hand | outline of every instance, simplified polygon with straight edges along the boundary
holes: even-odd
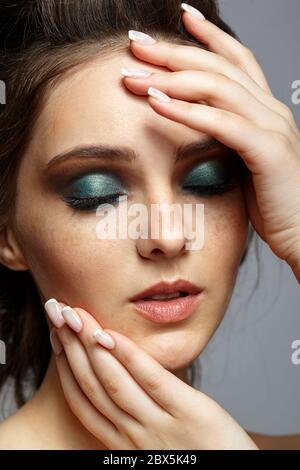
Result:
[[[212,399],[188,385],[163,367],[153,358],[131,340],[121,334],[109,329],[104,329],[113,339],[115,344],[113,348],[103,347],[93,335],[95,331],[102,329],[94,317],[81,308],[71,309],[69,307],[62,310],[63,320],[68,323],[58,322],[59,328],[51,330],[51,341],[54,346],[57,368],[66,400],[75,416],[79,419],[86,429],[110,450],[145,449],[257,449],[256,445],[234,419]],[[62,349],[57,341],[58,336]],[[66,307],[61,302],[60,307]]]
[[[246,205],[250,220],[255,230],[277,256],[289,263],[300,283],[300,133],[290,109],[273,96],[263,73],[252,52],[235,39],[207,20],[199,20],[187,13],[183,13],[183,21],[186,29],[200,41],[206,44],[210,50],[204,50],[195,46],[178,45],[160,41],[152,45],[144,45],[132,40],[130,44],[132,53],[142,61],[170,69],[170,72],[153,73],[149,78],[123,78],[124,84],[131,91],[138,95],[148,95],[148,87],[154,87],[168,95],[171,101],[164,103],[150,96],[149,103],[155,112],[167,118],[209,135],[237,152],[241,157],[250,171],[245,186]]]

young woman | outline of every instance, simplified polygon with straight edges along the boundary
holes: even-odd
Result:
[[[218,403],[191,385],[189,371],[224,317],[241,263],[245,257],[252,227],[274,251],[274,255],[286,261],[300,282],[300,133],[290,110],[273,96],[263,73],[251,51],[241,44],[227,25],[220,18],[215,0],[193,0],[193,8],[176,0],[136,2],[132,0],[34,1],[1,7],[1,79],[5,82],[7,97],[0,116],[0,222],[1,297],[0,338],[6,345],[6,364],[0,367],[0,385],[4,387],[12,378],[19,410],[0,424],[0,449],[247,449],[300,447],[300,436],[270,437],[248,433]],[[201,249],[187,250],[185,233],[178,236],[99,238],[96,233],[98,205],[110,203],[109,215],[121,212],[124,203],[117,198],[126,195],[128,205],[204,204],[204,243]]]

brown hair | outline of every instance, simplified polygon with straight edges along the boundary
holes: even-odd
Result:
[[[16,190],[16,179],[19,163],[30,140],[31,131],[39,112],[44,92],[63,73],[93,58],[99,53],[105,55],[128,47],[128,29],[142,30],[153,36],[174,42],[207,48],[185,30],[181,20],[180,0],[63,0],[1,1],[0,12],[0,79],[6,84],[6,105],[0,107],[0,233],[13,219]],[[0,366],[0,389],[9,377],[14,380],[15,399],[18,407],[26,401],[24,388],[28,382],[34,391],[40,386],[48,366],[51,353],[47,324],[38,291],[30,271],[14,271],[0,264],[0,339],[6,343],[7,364]],[[206,18],[234,37],[234,33],[219,15],[217,0],[192,0],[191,4],[202,12]],[[193,363],[190,368],[193,383],[195,370]]]

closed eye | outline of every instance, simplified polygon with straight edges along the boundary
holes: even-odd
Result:
[[[238,187],[243,181],[245,170],[242,160],[235,156],[228,155],[202,161],[192,168],[185,176],[181,184],[182,190],[201,196],[211,196],[224,193]]]

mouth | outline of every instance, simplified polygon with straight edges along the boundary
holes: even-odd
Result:
[[[154,300],[165,301],[171,299],[182,297],[185,297],[189,295],[189,293],[185,291],[180,291],[178,292],[167,294],[149,296],[141,300]]]
[[[147,319],[157,323],[168,323],[180,321],[192,315],[199,303],[201,298],[202,289],[194,284],[184,280],[178,280],[174,282],[161,282],[141,292],[130,299],[134,306],[136,312]]]

